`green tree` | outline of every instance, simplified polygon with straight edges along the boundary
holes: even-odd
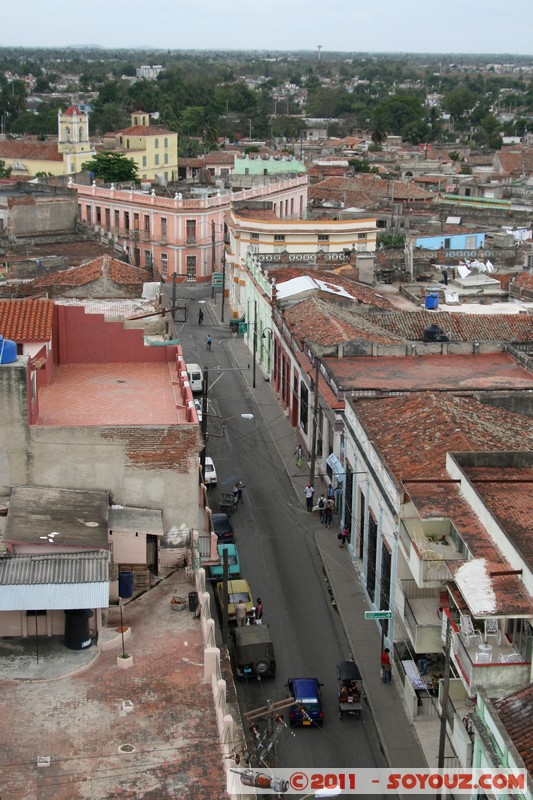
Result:
[[[399,135],[405,127],[415,122],[419,122],[423,117],[423,111],[421,103],[418,97],[406,94],[389,97],[378,104],[372,115],[373,125],[389,133]]]
[[[11,167],[5,167],[5,162],[2,160],[0,160],[0,178],[9,178],[11,174]]]
[[[108,151],[102,151],[95,154],[91,161],[82,163],[82,170],[86,170],[92,172],[95,178],[102,179],[105,183],[137,181],[137,165],[124,155]]]

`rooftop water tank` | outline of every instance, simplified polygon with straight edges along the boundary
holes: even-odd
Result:
[[[0,364],[6,364],[15,362],[17,359],[17,347],[15,342],[11,340],[5,339],[0,334]]]

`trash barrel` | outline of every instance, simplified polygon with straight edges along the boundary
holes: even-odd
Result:
[[[89,620],[93,615],[93,611],[89,609],[73,609],[71,610],[65,610],[65,620],[64,643],[67,648],[73,650],[81,650],[90,647],[92,643]]]
[[[438,305],[438,293],[427,293],[425,300],[425,308],[429,310],[437,309]]]
[[[122,571],[119,575],[119,597],[124,598],[128,598],[132,597],[133,593],[133,578],[134,580],[133,572],[129,571]]]
[[[188,607],[190,612],[195,612],[198,607],[198,592],[194,591],[188,592]]]

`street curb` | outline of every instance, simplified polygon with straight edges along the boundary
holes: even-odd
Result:
[[[391,759],[385,741],[382,729],[377,717],[372,710],[372,704],[368,690],[363,680],[363,687],[366,698],[367,705],[375,726],[379,740],[381,750],[389,766],[391,765]],[[317,531],[314,535],[316,546],[330,587],[334,597],[335,597],[331,575],[323,555],[323,552],[319,545],[318,538],[321,532]],[[337,610],[341,624],[350,648],[350,652],[353,656],[355,649],[342,613],[339,605],[335,599],[335,606]],[[354,570],[354,577],[358,577]]]

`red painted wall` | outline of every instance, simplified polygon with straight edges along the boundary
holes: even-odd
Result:
[[[55,305],[55,312],[57,319],[57,335],[54,339],[54,364],[61,365],[79,363],[157,363],[175,360],[176,346],[144,346],[144,333],[141,329],[127,330],[121,322],[107,322],[101,314],[86,314],[83,307]]]

